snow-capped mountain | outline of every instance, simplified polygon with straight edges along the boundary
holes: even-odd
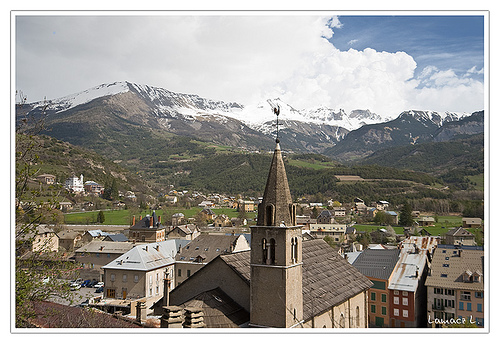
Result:
[[[335,110],[323,106],[307,109],[297,109],[279,99],[268,99],[256,104],[242,104],[205,99],[197,95],[177,93],[162,88],[128,82],[124,81],[100,85],[76,94],[48,101],[29,104],[34,114],[39,113],[43,106],[48,117],[48,124],[52,125],[53,133],[59,133],[61,139],[71,140],[75,136],[81,135],[81,141],[85,143],[85,130],[102,130],[107,126],[119,131],[133,132],[130,126],[149,127],[175,134],[192,137],[221,144],[250,149],[262,149],[269,146],[276,135],[276,117],[273,112],[274,107],[280,107],[278,119],[281,139],[287,149],[319,153],[334,152],[332,148],[345,140],[344,148],[361,128],[371,128],[371,138],[384,143],[386,138],[400,143],[405,140],[412,144],[430,135],[445,123],[460,120],[470,114],[412,110],[404,112],[396,119],[384,117],[369,110],[356,110],[346,113],[343,109]],[[391,127],[392,135],[373,130],[378,123],[385,132]],[[96,128],[78,126],[78,123],[93,124]],[[396,132],[404,133],[398,140],[394,140]],[[429,128],[423,136],[421,128]],[[93,134],[103,138],[105,133]]]

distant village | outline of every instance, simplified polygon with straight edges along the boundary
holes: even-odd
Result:
[[[74,293],[87,289],[89,296],[80,306],[88,307],[114,319],[140,327],[189,328],[295,327],[306,328],[434,328],[467,325],[483,328],[485,319],[484,270],[484,247],[477,245],[472,229],[484,231],[484,224],[480,218],[462,218],[462,225],[434,237],[423,228],[435,225],[434,216],[413,211],[414,223],[400,235],[391,230],[391,225],[398,225],[400,214],[384,199],[368,205],[359,197],[347,206],[331,200],[326,204],[292,202],[278,144],[274,157],[264,196],[258,199],[238,199],[232,196],[189,194],[190,201],[202,209],[196,217],[203,218],[203,225],[179,211],[167,219],[158,215],[153,205],[147,215],[132,216],[130,225],[65,225],[61,231],[48,224],[39,225],[29,247],[17,259],[39,254],[39,259],[50,261],[50,252],[64,252],[60,257],[74,265],[77,277],[69,282]],[[386,227],[370,233],[373,239],[362,243],[349,215],[372,220],[382,213]],[[68,178],[63,186],[72,193],[102,195],[105,187],[94,181],[87,181],[81,176]],[[248,216],[231,217],[213,212],[217,207],[238,208]],[[92,204],[85,203],[59,202],[60,209],[65,212],[77,209],[92,208]],[[162,198],[166,204],[175,205],[184,193],[173,191]],[[55,175],[44,174],[37,177],[40,183],[49,185],[55,183]],[[33,320],[33,327],[48,327],[47,318],[41,316]],[[134,191],[119,195],[131,202],[136,202]],[[112,204],[116,208],[125,207],[125,202],[117,200]],[[55,301],[47,304],[47,308],[60,306]],[[75,311],[75,307],[67,306],[66,312]],[[276,290],[276,296],[268,296],[270,290]],[[379,237],[390,239],[376,243]]]

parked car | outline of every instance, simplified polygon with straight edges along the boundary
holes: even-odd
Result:
[[[83,287],[90,287],[91,285],[91,280],[86,280],[80,285]]]
[[[81,283],[72,283],[70,286],[70,290],[77,290],[81,288]]]
[[[94,287],[95,288],[99,288],[104,286],[104,282],[99,282],[95,284]]]
[[[95,292],[96,293],[102,293],[104,289],[102,285],[101,287],[97,288]]]

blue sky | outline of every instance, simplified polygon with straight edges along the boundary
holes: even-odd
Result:
[[[403,51],[412,56],[417,63],[416,74],[420,73],[425,66],[432,65],[442,70],[453,69],[459,74],[464,74],[474,66],[480,71],[484,66],[484,16],[467,16],[463,15],[449,16],[438,15],[434,16],[395,16],[339,16],[338,18],[342,24],[342,28],[334,28],[334,34],[330,41],[340,50],[373,48],[378,51],[396,52]],[[475,78],[482,80],[482,75],[475,75]]]
[[[100,13],[53,13],[35,12],[28,15],[22,12],[15,16],[15,87],[33,101],[63,97],[101,84],[125,81],[165,88],[175,92],[194,94],[207,98],[249,105],[278,97],[297,109],[320,107],[345,110],[368,109],[385,117],[395,117],[403,111],[412,109],[440,111],[471,112],[484,109],[484,52],[483,11],[474,16],[450,15],[400,15],[396,11],[393,16],[367,15],[346,16],[341,12],[242,12],[232,14],[207,12],[185,13],[176,12]]]

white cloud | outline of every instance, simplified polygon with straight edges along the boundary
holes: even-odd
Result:
[[[358,42],[358,39],[353,39],[351,40],[346,44],[351,45],[352,45]]]
[[[332,38],[334,29],[343,26],[338,18],[288,14],[287,15],[194,15],[190,16],[160,15],[153,17],[66,17],[24,18],[18,22],[17,59],[16,79],[19,86],[33,100],[63,96],[103,83],[124,80],[166,88],[175,92],[194,93],[213,99],[246,103],[278,97],[296,108],[323,106],[344,110],[369,109],[381,115],[394,116],[410,108],[439,110],[447,106],[449,111],[471,111],[481,108],[483,84],[467,76],[484,72],[473,67],[462,78],[450,70],[441,71],[431,66],[424,68],[421,74],[415,78],[416,61],[405,52],[392,53],[376,51],[372,49],[339,51],[324,38]]]

